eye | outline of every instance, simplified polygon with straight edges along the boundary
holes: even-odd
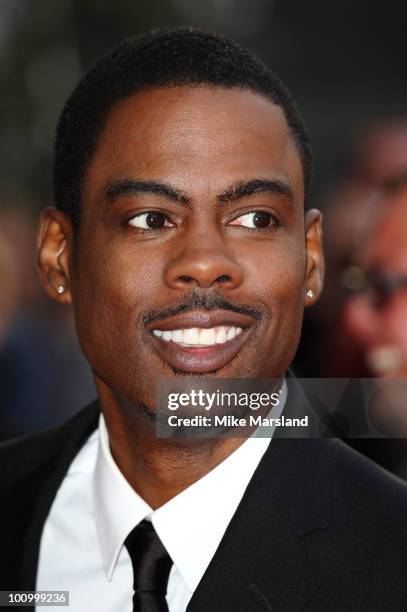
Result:
[[[253,229],[262,229],[270,227],[276,225],[276,221],[270,213],[262,211],[255,211],[248,213],[244,214],[230,222],[230,225],[247,227]]]
[[[139,229],[148,230],[154,230],[161,229],[165,227],[173,227],[173,225],[168,221],[167,217],[163,213],[156,211],[150,211],[146,212],[140,213],[131,218],[128,222],[131,226]]]

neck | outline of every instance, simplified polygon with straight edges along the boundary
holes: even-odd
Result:
[[[231,454],[245,441],[245,437],[234,438],[226,437],[207,439],[191,439],[157,438],[154,425],[145,418],[141,411],[134,408],[130,410],[107,386],[104,382],[96,378],[96,385],[109,436],[110,449],[115,462],[128,482],[137,493],[155,510],[208,473]]]

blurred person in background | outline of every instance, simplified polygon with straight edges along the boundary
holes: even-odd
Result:
[[[324,216],[324,241],[327,269],[324,291],[318,304],[307,316],[306,327],[308,342],[303,354],[310,357],[302,361],[304,375],[338,378],[380,377],[406,377],[402,347],[406,333],[405,289],[392,285],[393,295],[387,282],[388,299],[386,308],[379,308],[380,298],[374,306],[374,290],[355,292],[363,287],[364,270],[369,259],[378,258],[379,271],[405,273],[406,241],[406,217],[407,213],[405,179],[407,164],[407,118],[379,120],[358,131],[353,140],[349,169],[344,178],[330,190],[321,206]],[[407,476],[406,445],[404,440],[394,438],[390,440],[346,441],[356,448],[388,469],[403,477]],[[382,408],[374,415],[380,427],[384,427],[382,416],[386,413],[395,415],[389,422],[393,435],[404,430],[399,416],[404,415],[403,395],[397,394],[398,398],[388,401],[382,396],[380,404]],[[354,397],[352,392],[345,401],[348,411],[354,413],[360,400],[359,391]]]
[[[353,165],[351,172],[355,181],[367,187],[372,186],[377,186],[404,172],[407,167],[407,118],[381,119],[365,127],[356,134],[353,147]]]
[[[369,224],[363,239],[354,254],[354,261],[344,272],[343,281],[349,294],[343,308],[343,330],[363,358],[363,365],[369,376],[380,378],[383,382],[377,381],[378,390],[369,407],[369,417],[380,431],[400,439],[396,440],[358,442],[353,445],[381,462],[402,477],[407,477],[407,171],[385,183],[378,193],[373,196]]]
[[[380,192],[371,198],[369,228],[354,255],[354,263],[345,270],[343,280],[346,289],[353,293],[345,302],[343,312],[343,327],[349,337],[357,344],[363,355],[365,368],[371,376],[398,379],[407,378],[407,169],[406,172],[385,183]]]
[[[353,260],[355,254],[368,236],[375,213],[377,190],[384,182],[402,174],[407,167],[407,119],[400,118],[377,121],[359,131],[355,135],[351,150],[349,169],[343,179],[333,186],[323,199],[321,206],[324,216],[324,246],[328,270],[323,293],[320,301],[312,312],[307,313],[308,336],[313,345],[304,351],[311,357],[300,364],[305,376],[342,377],[354,377],[371,376],[360,343],[356,343],[353,335],[349,333],[343,317],[348,294],[343,283],[343,275]]]

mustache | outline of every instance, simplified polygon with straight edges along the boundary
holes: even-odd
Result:
[[[206,294],[199,293],[195,290],[187,296],[181,304],[168,307],[164,309],[148,311],[143,316],[143,322],[145,325],[158,320],[162,321],[164,319],[183,313],[195,310],[210,310],[219,309],[226,310],[241,314],[251,316],[254,320],[259,320],[263,317],[263,313],[257,308],[243,304],[234,304],[230,302],[223,297],[216,293]]]

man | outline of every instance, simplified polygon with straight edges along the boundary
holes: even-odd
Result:
[[[371,375],[391,379],[407,379],[407,173],[403,173],[386,182],[375,196],[374,203],[370,208],[369,223],[367,227],[365,239],[354,256],[356,265],[350,268],[345,276],[345,282],[349,282],[354,293],[346,302],[343,316],[346,330],[353,340],[362,347],[366,366]]]
[[[330,377],[367,376],[369,372],[363,354],[359,350],[359,342],[355,343],[354,333],[348,330],[346,319],[346,309],[347,297],[343,290],[343,285],[339,280],[342,276],[345,265],[349,264],[352,257],[362,249],[375,217],[375,211],[379,206],[375,194],[386,182],[403,175],[407,167],[407,122],[406,118],[394,119],[389,118],[372,122],[353,136],[349,156],[349,170],[342,180],[333,185],[323,202],[324,216],[325,256],[329,272],[323,293],[316,309],[312,309],[312,323],[318,336],[318,343],[315,347],[313,360],[316,365],[313,374],[312,363],[307,365],[308,376],[315,375]],[[326,354],[333,355],[332,359],[326,360]],[[301,344],[304,352],[304,337]]]
[[[356,446],[403,478],[407,478],[407,447],[406,443],[407,417],[405,395],[407,387],[407,174],[403,172],[383,183],[371,201],[363,240],[359,240],[359,247],[354,254],[354,265],[350,266],[344,276],[345,283],[352,291],[344,304],[342,318],[344,332],[361,354],[368,374],[384,382],[378,382],[377,400],[371,405],[370,416],[380,430],[400,439],[359,441]]]
[[[404,486],[335,441],[252,438],[223,437],[207,439],[156,438],[155,429],[165,409],[154,401],[157,379],[182,380],[185,375],[218,379],[283,379],[299,342],[303,310],[319,297],[323,278],[320,214],[303,208],[309,189],[311,162],[308,138],[290,96],[272,72],[246,50],[218,36],[188,29],[153,32],[126,42],[100,60],[76,88],[62,114],[58,128],[55,167],[56,208],[44,212],[39,239],[39,265],[43,287],[53,299],[73,305],[80,344],[94,372],[98,401],[60,429],[2,447],[2,521],[3,589],[69,590],[73,610],[128,610],[132,610],[215,611],[383,610],[403,610],[407,602],[405,584],[407,492]],[[284,413],[298,409],[298,399],[289,387]]]

